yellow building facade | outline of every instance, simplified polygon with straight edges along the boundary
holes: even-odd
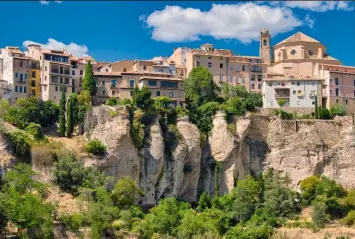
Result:
[[[34,96],[38,98],[39,98],[41,93],[40,90],[40,65],[39,61],[33,60],[31,60],[29,70],[29,85],[28,87],[30,96]]]

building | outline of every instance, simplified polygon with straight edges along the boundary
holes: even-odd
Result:
[[[202,66],[208,69],[212,74],[216,83],[220,84],[243,85],[250,91],[261,92],[262,88],[262,82],[266,75],[267,66],[259,56],[245,56],[235,55],[232,50],[226,49],[215,49],[213,45],[207,43],[197,49],[193,49],[185,47],[175,49],[173,54],[170,56],[170,60],[176,63],[177,75],[182,74],[185,78],[195,66]],[[182,67],[186,69],[184,71]]]
[[[281,108],[277,101],[280,99],[284,99],[286,103],[281,107],[286,108],[297,108],[300,110],[306,111],[308,110],[313,111],[315,106],[316,98],[321,96],[321,89],[322,81],[317,79],[299,79],[285,80],[269,79],[265,79],[263,85],[263,108]]]
[[[3,86],[6,88],[7,99],[8,98],[12,104],[19,98],[25,98],[29,96],[28,90],[29,80],[29,66],[30,58],[26,56],[24,52],[20,51],[20,47],[14,47],[8,46],[2,49],[1,48],[0,57],[2,60],[2,78],[7,84],[7,86]]]
[[[38,60],[30,59],[29,64],[29,83],[28,85],[30,96],[34,96],[38,98],[42,97],[41,96],[40,91],[40,73],[41,75],[40,67],[40,63]]]

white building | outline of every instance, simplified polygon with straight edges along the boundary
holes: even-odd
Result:
[[[309,109],[314,109],[316,97],[321,97],[321,91],[320,93],[321,85],[321,80],[313,79],[292,79],[288,80],[272,79],[265,79],[263,83],[262,91],[263,99],[263,108],[280,108],[277,102],[278,99],[284,99],[287,101],[283,107],[306,110]]]

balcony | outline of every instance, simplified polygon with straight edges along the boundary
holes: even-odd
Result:
[[[275,94],[275,98],[289,98],[290,96],[290,94]]]
[[[39,64],[32,64],[28,67],[30,67],[30,69],[35,69],[39,70],[40,68]]]
[[[275,98],[289,98],[290,96],[290,91],[287,89],[282,89],[280,90],[275,90]]]
[[[117,84],[111,84],[110,88],[111,87],[112,88],[116,88],[117,86]]]
[[[52,68],[51,71],[51,73],[54,73],[59,74],[59,69],[55,68]]]
[[[262,69],[253,69],[252,67],[251,72],[262,72]]]

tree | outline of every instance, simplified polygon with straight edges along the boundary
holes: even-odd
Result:
[[[160,96],[154,99],[154,108],[159,112],[163,114],[165,114],[171,107],[172,99],[165,96]]]
[[[42,106],[42,112],[44,120],[41,123],[42,126],[52,125],[53,124],[58,120],[58,116],[60,111],[60,108],[58,104],[51,100],[48,100],[44,102]]]
[[[66,113],[66,98],[64,88],[63,86],[61,89],[60,112],[59,113],[59,134],[62,138],[63,137],[65,136],[66,128],[65,111]]]
[[[118,103],[118,102],[117,98],[110,98],[106,101],[106,105],[113,106],[117,105]]]
[[[79,105],[90,105],[92,101],[92,98],[89,91],[88,90],[84,90],[80,92],[81,93],[77,95],[77,98]]]
[[[137,195],[144,195],[143,191],[137,186],[134,180],[129,177],[124,177],[117,181],[117,182],[113,190],[112,195],[114,202],[121,208],[132,206],[137,197]]]
[[[287,103],[286,99],[278,99],[277,102],[278,104],[281,108],[281,110],[283,106]]]
[[[201,212],[206,209],[209,208],[211,208],[212,204],[211,198],[210,195],[205,192],[203,192],[200,197],[198,203],[198,207],[195,209],[200,212]]]
[[[66,133],[67,137],[71,137],[74,130],[74,126],[77,124],[78,108],[78,102],[75,93],[72,93],[69,98],[67,104],[67,116],[66,114],[67,120]]]
[[[96,80],[94,77],[91,63],[89,60],[88,63],[86,65],[85,73],[83,81],[83,90],[90,92],[91,97],[94,97],[97,91]]]
[[[245,100],[246,108],[248,111],[252,111],[255,110],[256,107],[261,107],[263,106],[262,97],[260,93],[250,92],[252,93],[249,93]]]
[[[313,203],[312,212],[312,221],[314,225],[318,228],[322,228],[324,227],[327,220],[327,218],[326,211],[327,207],[325,203],[321,201],[316,201]]]
[[[243,101],[241,97],[235,96],[236,97],[229,98],[229,99],[226,103],[224,108],[227,113],[232,113],[238,115],[244,115],[246,111],[246,106],[245,101]]]
[[[134,90],[133,97],[133,104],[143,110],[147,110],[153,105],[153,101],[151,98],[151,92],[147,86],[145,86],[140,89],[137,86]]]
[[[201,66],[198,66],[193,68],[189,75],[185,80],[184,85],[186,97],[190,103],[193,107],[197,107],[205,103],[213,101],[217,98],[217,94],[219,93],[220,89],[216,84],[213,79],[213,75],[208,69]]]
[[[337,116],[335,115],[342,116],[346,115],[346,113],[345,106],[341,104],[337,104],[335,105],[330,108],[330,112],[332,116]]]

